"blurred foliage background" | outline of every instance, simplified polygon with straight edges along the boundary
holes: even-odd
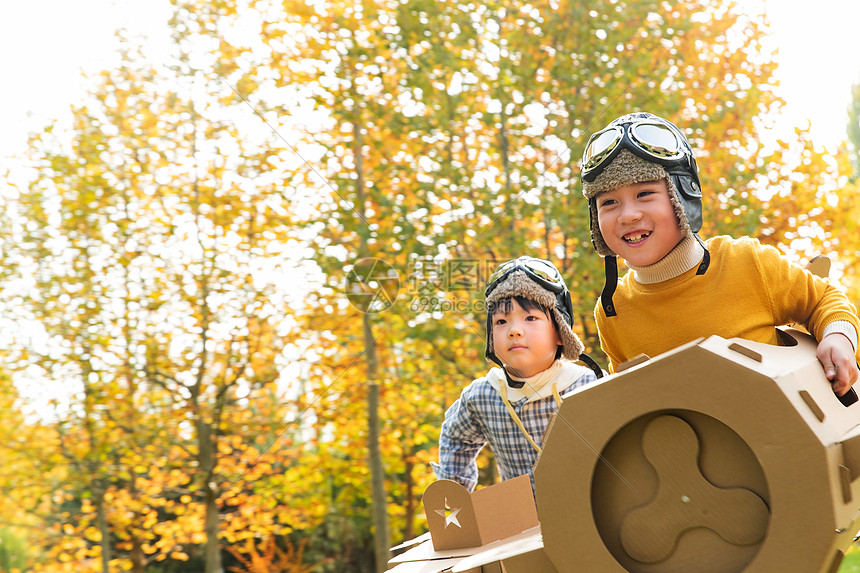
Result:
[[[727,0],[559,0],[555,1],[369,0],[173,0],[171,58],[149,62],[134,39],[126,38],[122,65],[103,71],[69,129],[33,132],[25,161],[31,177],[5,196],[0,222],[0,304],[9,323],[0,358],[0,571],[81,572],[356,572],[385,570],[389,547],[425,531],[420,495],[429,483],[442,415],[464,385],[485,371],[483,281],[497,262],[525,254],[551,259],[562,269],[572,293],[578,331],[591,355],[603,364],[591,313],[603,280],[602,263],[591,247],[577,168],[585,137],[620,114],[646,109],[681,125],[695,149],[705,196],[704,235],[753,235],[801,263],[822,252],[832,258],[842,286],[856,304],[860,298],[860,197],[858,193],[860,88],[855,87],[847,142],[835,154],[822,151],[801,128],[791,140],[769,142],[768,129],[783,103],[774,93],[775,62],[763,45],[768,22]],[[37,405],[21,396],[29,384],[51,388],[51,398]],[[492,458],[482,456],[482,485],[496,480]]]

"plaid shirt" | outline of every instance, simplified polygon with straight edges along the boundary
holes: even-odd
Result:
[[[533,468],[537,457],[537,453],[510,416],[499,393],[484,376],[469,384],[462,392],[460,398],[446,411],[439,442],[439,463],[430,463],[438,479],[450,479],[463,485],[471,492],[476,488],[478,475],[476,456],[487,443],[494,455],[502,482],[521,475],[529,475],[534,489]],[[547,425],[558,408],[552,395],[535,400],[524,398],[510,402],[532,439],[541,447]],[[560,391],[562,398],[576,389],[597,380],[592,371],[586,371],[567,387]]]

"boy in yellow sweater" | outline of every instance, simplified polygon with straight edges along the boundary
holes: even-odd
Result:
[[[837,395],[844,395],[860,376],[857,364],[858,320],[855,308],[841,291],[780,255],[776,249],[747,237],[736,239],[720,235],[703,242],[698,235],[702,220],[701,192],[696,163],[690,147],[682,132],[670,122],[648,113],[634,113],[620,117],[590,137],[582,161],[583,194],[589,201],[592,244],[605,261],[606,284],[595,311],[601,346],[611,360],[610,370],[641,353],[653,357],[697,338],[716,334],[725,338],[737,337],[778,345],[777,326],[796,322],[803,325],[819,340],[817,355]],[[630,271],[618,281],[616,256],[622,257]]]

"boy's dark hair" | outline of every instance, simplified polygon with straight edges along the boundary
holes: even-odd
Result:
[[[533,300],[520,296],[516,296],[503,298],[490,302],[487,306],[487,314],[488,324],[492,324],[492,317],[496,312],[509,313],[512,307],[512,301],[515,300],[522,309],[527,312],[537,309],[543,312],[551,321],[556,332],[559,333],[559,327],[552,312],[543,305]],[[562,345],[559,344],[556,355],[556,359],[560,358],[564,349]]]
[[[501,312],[506,313],[510,312],[512,304],[512,300],[516,300],[520,307],[527,312],[536,308],[539,309],[552,318],[551,314],[547,308],[539,303],[530,299],[520,296],[514,296],[500,299],[490,302],[487,307],[487,311],[490,316],[497,312]],[[556,324],[554,318],[552,323]]]

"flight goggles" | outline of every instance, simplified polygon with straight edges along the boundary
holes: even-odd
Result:
[[[553,264],[548,261],[526,256],[500,264],[490,275],[485,290],[485,296],[489,296],[492,291],[508,276],[516,270],[521,270],[531,279],[548,290],[556,294],[564,292],[566,287],[561,274]]]
[[[592,135],[586,145],[582,160],[582,176],[585,181],[592,182],[612,160],[622,148],[626,148],[644,159],[666,166],[673,166],[688,156],[687,148],[682,135],[670,125],[654,119],[641,119],[622,124],[612,125]]]

